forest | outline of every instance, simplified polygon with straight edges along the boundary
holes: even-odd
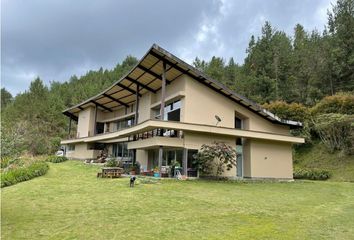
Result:
[[[300,121],[304,123],[304,128],[293,133],[306,137],[307,145],[320,140],[325,145],[329,151],[341,151],[345,154],[353,154],[354,103],[354,0],[338,0],[328,11],[328,20],[324,30],[320,32],[316,30],[307,30],[300,24],[296,25],[292,34],[288,35],[284,31],[274,28],[270,22],[265,22],[261,29],[261,35],[257,37],[251,35],[246,52],[246,56],[243,64],[236,64],[233,58],[225,59],[219,56],[214,56],[208,60],[195,58],[193,65],[211,77],[221,82],[234,91],[254,101],[273,112],[282,118]],[[109,86],[134,66],[138,59],[133,56],[127,56],[122,62],[117,64],[113,69],[104,69],[92,70],[79,77],[74,75],[65,82],[53,81],[47,86],[39,76],[31,82],[29,89],[13,97],[5,88],[1,88],[1,156],[18,156],[23,154],[38,155],[54,153],[60,147],[60,139],[67,136],[68,118],[62,114],[63,110],[96,94]]]

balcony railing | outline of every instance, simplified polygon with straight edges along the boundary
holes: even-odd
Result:
[[[154,137],[164,137],[179,138],[183,138],[183,131],[179,130],[171,129],[165,129],[157,128],[159,129],[154,129],[150,131],[145,132],[133,135],[128,137],[128,141],[134,141],[146,139]]]

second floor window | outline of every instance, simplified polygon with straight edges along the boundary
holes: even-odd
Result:
[[[166,105],[164,109],[164,113],[163,120],[174,121],[180,121],[180,120],[181,100],[177,100]],[[155,108],[154,111],[155,115],[155,119],[160,119],[160,110],[159,108]]]
[[[242,119],[241,119],[237,117],[235,117],[235,128],[238,129],[242,129],[242,124],[243,126],[242,122]]]
[[[127,128],[132,127],[134,124],[134,118],[127,118],[129,119],[125,119],[121,120],[111,123],[112,127],[112,131],[115,132],[113,131],[117,131]]]

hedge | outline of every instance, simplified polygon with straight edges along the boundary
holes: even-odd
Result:
[[[63,162],[67,160],[69,160],[64,156],[49,156],[46,160],[47,162],[58,163]]]
[[[45,162],[35,162],[26,166],[15,168],[10,169],[4,172],[2,172],[1,177],[1,187],[4,187],[13,185],[20,182],[29,180],[36,177],[44,175],[48,171],[49,167],[47,163]]]
[[[319,180],[326,180],[330,178],[331,177],[331,173],[329,171],[321,169],[295,169],[293,173],[294,180],[295,179],[300,179]]]

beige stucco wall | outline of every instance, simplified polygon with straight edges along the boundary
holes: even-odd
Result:
[[[75,150],[73,151],[67,151],[66,154],[67,157],[73,159],[78,159],[82,160],[87,159],[91,159],[96,158],[99,152],[99,150],[89,150],[88,148],[88,144],[86,143],[78,143],[76,144],[75,145]]]
[[[117,117],[125,115],[125,107],[122,107],[112,112],[104,112],[100,109],[98,109],[97,116],[97,120],[98,122]],[[129,110],[128,108],[128,112],[130,112]]]
[[[180,91],[184,91],[185,89],[186,77],[187,76],[183,75],[178,78],[174,80],[171,84],[166,84],[166,87],[165,98],[167,98],[172,95]],[[160,90],[155,93],[157,94],[152,94],[152,103],[159,102],[161,101],[161,88]]]
[[[148,93],[143,94],[139,101],[139,108],[138,112],[139,114],[138,119],[138,123],[140,123],[149,119],[150,119],[150,111],[151,99],[153,94],[149,92],[146,92]]]
[[[184,121],[188,123],[195,123],[200,124],[215,125],[216,123],[215,115],[217,115],[223,120],[217,125],[223,127],[234,128],[234,120],[236,113],[249,119],[245,125],[246,129],[260,131],[282,134],[289,134],[289,127],[276,124],[274,124],[256,114],[239,104],[231,100],[185,75],[186,82],[185,87],[186,98],[185,96],[185,106]]]
[[[140,149],[136,150],[136,159],[140,164],[142,169],[143,168],[145,170],[149,169],[148,168],[148,151],[144,150],[138,150]]]
[[[250,140],[248,139],[243,139],[243,176],[246,177],[251,177],[251,164],[250,155],[251,149]]]
[[[293,178],[292,153],[292,148],[291,143],[284,143],[272,141],[259,140],[252,139],[250,142],[250,172],[252,178],[284,178],[291,179]]]
[[[92,136],[92,135],[94,131],[94,123],[95,113],[95,109],[94,107],[90,107],[80,111],[78,120],[77,133],[77,137],[81,138],[83,137]]]

